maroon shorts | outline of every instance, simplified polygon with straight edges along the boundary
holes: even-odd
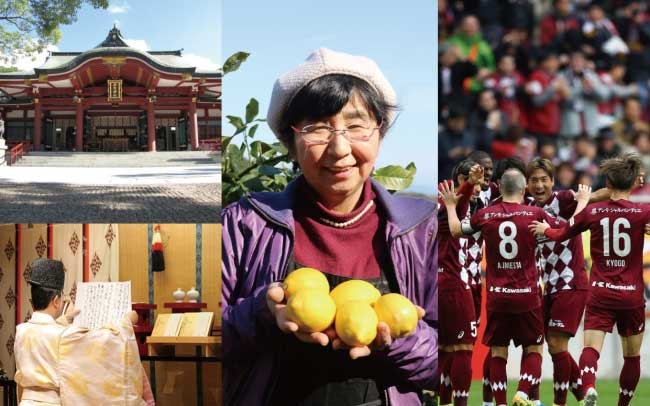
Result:
[[[515,346],[522,346],[541,345],[544,341],[544,329],[543,312],[541,307],[522,313],[512,313],[487,311],[487,323],[485,332],[482,342],[488,346],[508,346],[511,340],[514,342]]]
[[[611,333],[613,329],[614,324],[616,324],[619,335],[623,337],[627,337],[639,334],[645,332],[645,311],[644,306],[631,309],[610,309],[591,305],[586,307],[585,317],[584,330],[596,330]]]
[[[472,294],[474,302],[475,315],[477,323],[479,326],[482,310],[482,284],[471,285]]]
[[[474,303],[471,290],[460,287],[455,287],[448,289],[439,290],[439,336],[441,345],[470,344],[474,344],[477,336],[477,332],[476,319],[474,309]]]
[[[567,290],[544,296],[544,316],[546,332],[551,331],[563,332],[568,334],[573,337],[577,331],[584,312],[588,291],[584,290]]]

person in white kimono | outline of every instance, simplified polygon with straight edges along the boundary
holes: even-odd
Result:
[[[74,364],[76,360],[63,359],[61,351],[62,337],[72,334],[83,335],[88,330],[71,331],[69,327],[78,311],[74,310],[73,306],[63,315],[65,303],[62,292],[65,278],[62,262],[48,259],[38,259],[32,263],[32,271],[28,281],[31,286],[31,300],[34,312],[28,321],[17,326],[14,348],[16,367],[15,380],[19,388],[20,406],[67,406],[62,400],[62,375],[60,369],[62,364]],[[138,401],[127,403],[140,406],[155,404],[146,376],[138,376],[137,382],[142,382],[136,390]],[[92,346],[97,334],[109,337],[116,336],[117,327],[94,332],[95,337],[88,336],[94,340],[80,340],[80,345]],[[130,323],[125,323],[128,327],[121,330],[133,332]],[[75,382],[68,382],[68,386],[75,387]],[[124,362],[116,359],[115,365]]]

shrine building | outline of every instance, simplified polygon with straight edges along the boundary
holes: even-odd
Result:
[[[182,50],[166,51],[144,51],[128,46],[117,27],[113,27],[104,41],[94,48],[83,52],[52,52],[42,66],[26,72],[0,73],[0,117],[5,123],[5,137],[9,146],[23,144],[27,150],[42,151],[158,151],[195,150],[218,143],[221,132],[221,86],[222,72],[218,70],[204,70],[188,64],[182,57]]]

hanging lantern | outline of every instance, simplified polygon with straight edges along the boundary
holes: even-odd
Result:
[[[160,272],[165,270],[165,265],[163,251],[163,246],[161,237],[160,232],[160,225],[155,225],[153,234],[152,239],[152,272]]]

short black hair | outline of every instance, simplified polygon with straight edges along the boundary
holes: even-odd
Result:
[[[507,169],[516,169],[520,171],[526,177],[526,166],[525,162],[521,159],[517,157],[508,157],[497,162],[496,166],[494,170],[494,179],[499,180],[503,175]]]
[[[379,133],[382,138],[389,128],[388,118],[390,113],[397,110],[398,106],[391,104],[384,98],[366,81],[350,75],[342,74],[330,74],[314,79],[303,87],[295,96],[288,107],[283,117],[280,140],[288,149],[293,156],[294,150],[294,133],[291,127],[304,120],[317,120],[333,116],[340,112],[355,94],[359,97],[373,119],[379,123],[383,123]]]
[[[476,162],[478,162],[485,159],[489,159],[492,160],[492,158],[487,152],[480,150],[475,150],[469,154],[467,158]]]
[[[468,178],[470,170],[473,166],[478,163],[470,159],[466,159],[456,164],[452,171],[452,181],[456,184],[458,175],[463,175]]]
[[[32,305],[35,311],[43,310],[47,308],[54,298],[61,295],[63,293],[59,290],[52,289],[35,285],[31,285],[31,299]]]

